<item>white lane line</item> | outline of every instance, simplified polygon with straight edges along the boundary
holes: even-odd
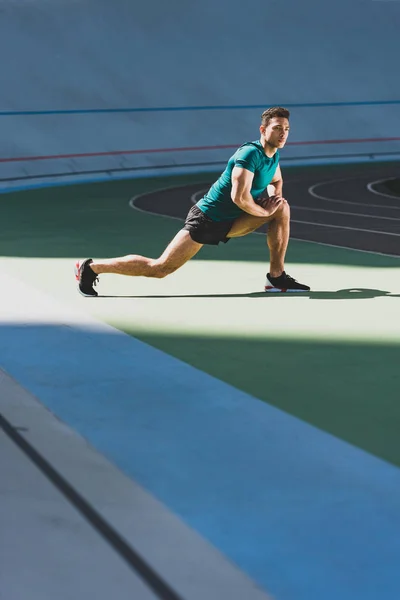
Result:
[[[383,232],[384,231],[378,231],[366,229],[356,228],[345,226],[323,224],[315,222],[303,221],[291,219],[291,223],[306,224],[316,226],[349,230],[363,232],[400,237],[400,234]],[[376,219],[383,219],[400,221],[400,218],[380,217],[376,217],[372,215],[361,215],[357,213],[340,212],[332,210],[302,207],[292,205],[293,208],[304,210],[309,210],[329,213],[334,214],[339,214],[359,217],[363,216]],[[190,200],[192,204],[196,203],[198,197],[204,193],[203,189],[191,195]],[[262,232],[254,232],[264,235]]]
[[[357,228],[346,226],[334,225],[318,223],[305,221],[295,220],[291,220],[292,223],[297,223],[330,228],[340,229],[354,231],[369,233],[389,236],[400,237],[400,233],[384,232],[384,231],[364,229],[365,228]]]
[[[205,188],[205,189],[200,190],[191,195],[190,200],[191,204],[196,204],[197,200],[204,195],[204,193],[208,191],[209,188]]]
[[[383,220],[396,221],[400,221],[400,218],[395,218],[382,216],[370,215],[362,213],[356,213],[339,211],[327,209],[314,208],[301,206],[290,204],[291,207],[298,210],[306,210],[310,211],[351,216],[371,218],[375,219]],[[191,195],[190,200],[192,204],[196,203],[199,197],[201,197],[206,192],[208,188],[200,190]],[[294,222],[301,222],[299,221],[291,220]],[[318,223],[313,223],[316,225],[321,225]],[[374,206],[366,204],[365,206]],[[360,203],[353,203],[358,205]]]
[[[338,249],[343,249],[348,250],[370,254],[399,259],[399,255],[380,252],[378,251],[367,250],[363,249],[346,246],[324,242],[319,242],[312,240],[292,237],[291,239],[298,241],[296,242],[301,242],[305,243],[314,244],[325,246]],[[254,232],[257,233],[259,232]]]
[[[139,212],[146,214],[151,214],[157,216],[175,220],[182,222],[186,219],[185,218],[177,217],[171,215],[167,215],[149,210],[142,209],[136,206],[135,202],[138,198],[146,196],[150,193],[166,191],[172,189],[176,189],[176,186],[171,186],[169,187],[161,188],[154,190],[151,192],[146,192],[136,195],[130,199],[129,204],[130,207]],[[309,243],[336,248],[340,248],[353,251],[389,257],[394,258],[398,258],[398,255],[367,250],[340,245],[337,245],[324,242],[319,242],[312,240],[306,240],[299,238],[292,237],[291,239],[305,243]],[[322,226],[336,228],[340,226],[334,226],[324,225],[312,222],[291,220],[291,222],[296,223],[307,224],[317,226]],[[265,236],[264,232],[256,231],[252,233]],[[368,232],[371,230],[363,230]],[[191,200],[194,195],[193,193]],[[371,231],[372,233],[376,232]],[[344,227],[348,229],[350,228]]]
[[[399,196],[383,193],[376,190],[375,190],[373,186],[378,185],[387,181],[395,180],[397,178],[393,177],[382,179],[375,181],[371,182],[367,184],[367,189],[372,193],[379,196],[386,197],[393,199],[399,200]]]
[[[290,207],[299,210],[319,212],[328,213],[338,215],[354,216],[362,218],[371,218],[377,220],[400,221],[400,218],[388,217],[384,216],[372,215],[361,213],[357,213],[347,212],[332,210],[328,209],[314,208],[304,206],[292,205],[291,203]]]
[[[156,212],[148,209],[142,209],[137,206],[136,202],[139,198],[147,196],[151,194],[160,192],[160,193],[174,189],[180,189],[175,185],[155,189],[151,191],[143,192],[132,197],[129,201],[129,206],[135,210],[142,213],[147,214],[151,214],[156,216],[165,217],[176,220],[181,221],[181,222],[185,220],[185,217],[181,218],[182,217],[177,217],[170,215],[166,215],[160,212]]]
[[[346,226],[332,225],[306,221],[290,219],[292,223],[312,225],[313,226],[362,232],[395,237],[400,237],[400,234],[352,227]],[[171,186],[162,188],[151,191],[153,192],[146,192],[136,195],[130,199],[129,206],[135,210],[147,214],[151,214],[176,220],[181,222],[185,221],[185,217],[177,217],[139,208],[135,204],[136,200],[151,193],[167,191],[171,189],[176,189],[176,186]],[[316,244],[335,247],[352,250],[360,252],[365,252],[384,256],[397,257],[396,255],[370,251],[339,245],[336,246],[322,242],[318,242],[311,240],[300,240],[299,241],[315,243]],[[204,193],[204,189],[191,195],[190,198],[191,203],[195,203],[196,196]],[[254,234],[265,235],[264,232],[255,231]],[[299,239],[294,237],[291,239]]]
[[[210,186],[207,187],[195,192],[195,193],[191,195],[190,200],[191,204],[196,204],[199,198],[203,196],[210,188]],[[290,184],[294,183],[303,182],[303,179],[285,179],[286,184],[290,183]]]
[[[398,210],[400,210],[400,206],[391,206],[379,204],[375,204],[363,203],[341,200],[329,198],[315,192],[315,189],[320,186],[339,181],[340,180],[328,180],[330,181],[321,182],[313,185],[308,188],[308,193],[315,198],[334,203],[346,204],[350,205],[371,207],[383,209],[384,208]]]
[[[396,218],[381,216],[372,215],[360,213],[345,212],[327,209],[315,208],[301,206],[290,204],[291,208],[301,210],[334,214],[349,216],[362,217],[370,218],[382,220],[396,221],[400,221],[400,218]],[[202,196],[206,190],[200,190],[191,195],[190,200],[193,205],[197,202],[198,198]],[[293,223],[297,221],[292,220]],[[316,222],[315,225],[319,225]]]

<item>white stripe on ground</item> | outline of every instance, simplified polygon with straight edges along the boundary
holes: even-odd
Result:
[[[351,227],[347,226],[333,225],[323,223],[313,222],[291,219],[291,223],[306,224],[311,225],[319,227],[324,227],[347,230],[363,232],[400,237],[400,234],[395,233],[391,233],[373,230]],[[335,214],[349,215],[353,216],[362,217],[368,217],[376,219],[381,217],[376,217],[371,215],[367,215],[355,213],[351,213],[341,212],[331,210],[319,209],[315,209],[304,207],[293,206],[293,208],[299,208],[303,210],[311,210]],[[195,204],[197,196],[199,196],[204,190],[199,191],[201,192],[195,192],[190,198],[192,204]],[[392,219],[388,217],[382,217],[383,219],[394,220],[400,220],[400,219]]]
[[[291,208],[299,210],[318,212],[334,214],[349,216],[362,217],[370,218],[378,220],[400,221],[400,218],[389,217],[359,213],[346,212],[327,209],[324,209],[290,204]],[[191,195],[190,200],[192,204],[196,204],[197,198],[204,194],[205,190],[201,190]],[[297,222],[299,221],[292,220],[292,222]],[[315,225],[319,225],[319,223],[315,223]]]
[[[129,206],[135,210],[142,213],[172,219],[181,222],[185,222],[185,217],[178,217],[146,209],[142,209],[136,206],[136,200],[156,192],[161,192],[176,188],[176,186],[171,186],[173,187],[162,188],[148,192],[144,192],[136,195],[130,199]],[[335,245],[323,242],[319,242],[312,240],[306,240],[298,238],[292,236],[291,239],[295,240],[299,242],[315,244],[333,248],[337,248],[370,254],[397,258],[397,255],[361,249],[340,245]],[[314,222],[294,220],[292,218],[290,222],[318,226],[345,229],[350,229],[347,227],[343,227],[339,226],[322,224]],[[190,196],[190,201],[193,205],[197,200],[194,200],[198,194],[204,193],[204,189],[199,192],[196,192]],[[357,229],[360,231],[375,233],[385,233],[383,232],[377,232],[369,230]],[[256,231],[251,234],[260,235],[265,235],[265,233],[258,231]],[[351,229],[358,230],[353,228],[349,228]]]
[[[209,188],[205,188],[196,192],[190,196],[190,201],[192,205],[196,204],[197,200],[201,197],[207,192]]]
[[[348,205],[363,206],[377,208],[385,208],[397,210],[400,210],[400,206],[391,206],[379,204],[375,204],[356,202],[330,198],[322,195],[315,192],[315,189],[324,185],[331,184],[340,181],[347,181],[355,178],[349,178],[342,180],[331,180],[314,184],[308,188],[308,193],[312,196],[316,198],[327,202],[344,204]]]
[[[135,210],[142,213],[147,214],[151,214],[156,216],[163,217],[184,222],[186,215],[183,217],[177,217],[172,215],[168,215],[160,212],[156,212],[151,210],[139,208],[136,204],[136,200],[140,198],[148,196],[154,193],[162,193],[168,191],[172,189],[179,189],[179,186],[173,185],[175,186],[164,187],[153,190],[149,192],[143,192],[132,197],[129,201],[129,206]],[[185,185],[181,187],[186,187]]]
[[[389,177],[391,178],[386,178],[371,182],[367,184],[367,190],[376,195],[393,199],[400,200],[399,196],[386,193],[378,192],[380,191],[375,190],[373,186],[381,184],[396,179],[395,177]]]
[[[299,210],[318,212],[327,213],[338,215],[353,216],[363,218],[371,218],[377,220],[400,221],[400,218],[390,217],[378,215],[373,215],[361,213],[356,213],[339,211],[326,209],[314,208],[303,206],[291,205],[292,208]]]
[[[305,224],[315,226],[345,230],[355,231],[382,235],[389,236],[400,237],[400,233],[386,232],[381,231],[377,230],[372,230],[368,229],[351,227],[345,226],[318,223],[300,220],[291,220],[291,222],[296,223]]]

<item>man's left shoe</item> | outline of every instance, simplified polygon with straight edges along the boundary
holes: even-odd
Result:
[[[97,297],[98,293],[94,290],[93,286],[95,286],[98,280],[97,274],[90,268],[90,264],[93,260],[89,258],[90,259],[81,260],[77,261],[75,265],[75,278],[78,284],[78,288],[80,292],[83,296],[90,297]]]
[[[265,292],[305,292],[310,290],[310,287],[306,285],[300,283],[290,276],[284,271],[279,277],[271,277],[269,273],[267,275],[267,279],[265,287]]]

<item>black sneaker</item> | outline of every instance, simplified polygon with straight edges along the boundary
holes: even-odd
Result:
[[[97,297],[98,293],[92,288],[98,280],[97,274],[90,268],[90,264],[93,260],[89,258],[89,259],[77,261],[75,265],[75,277],[78,283],[78,288],[80,292],[83,296],[90,297]]]
[[[310,287],[300,283],[290,276],[283,271],[282,275],[278,277],[271,277],[269,273],[267,275],[267,281],[265,287],[265,292],[302,292],[309,291]]]

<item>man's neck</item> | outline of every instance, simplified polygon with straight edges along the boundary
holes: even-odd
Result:
[[[277,150],[277,148],[270,145],[266,140],[261,137],[259,141],[263,148],[265,154],[270,158],[272,158],[275,154]]]

